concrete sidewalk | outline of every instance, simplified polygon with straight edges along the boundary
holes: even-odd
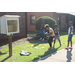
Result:
[[[33,62],[75,62],[75,45],[74,43],[73,48],[72,50],[67,50],[63,49],[54,53],[44,57]]]

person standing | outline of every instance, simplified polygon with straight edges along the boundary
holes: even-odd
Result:
[[[49,43],[50,47],[49,49],[53,49],[52,46],[53,39],[55,35],[53,29],[51,27],[50,28],[48,24],[46,24],[45,27],[48,31],[49,29],[49,33],[51,34],[47,34],[45,35],[49,35],[48,39],[49,37],[48,42]]]
[[[69,49],[69,44],[71,41],[71,50],[72,48],[72,43],[73,31],[73,21],[70,21],[69,24],[70,25],[68,31],[68,44],[66,49]]]
[[[40,40],[44,41],[45,33],[45,26],[44,28],[45,25],[43,20],[41,26],[40,38],[39,40]]]
[[[56,39],[57,41],[58,39],[60,46],[61,47],[60,35],[59,27],[58,29],[56,24],[55,26],[54,32],[55,34],[54,41],[54,45],[52,46],[55,46]]]

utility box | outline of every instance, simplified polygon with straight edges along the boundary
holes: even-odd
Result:
[[[0,18],[0,32],[1,34],[5,34],[9,35],[12,34],[19,33],[19,17],[21,16],[15,15],[5,15],[1,17]]]

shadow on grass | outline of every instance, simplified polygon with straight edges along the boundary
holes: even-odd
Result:
[[[9,56],[7,57],[0,62],[3,62],[11,57]]]
[[[36,58],[33,59],[33,61],[38,62],[36,61],[42,60],[44,60],[53,55],[57,53],[57,51],[60,47],[60,46],[56,48],[53,48],[53,50],[48,50],[47,53],[46,51],[44,55],[41,55]],[[28,43],[35,44],[35,45],[34,46],[34,47],[40,44],[44,44],[48,43],[48,40],[43,41],[45,42],[39,41],[39,40],[35,38],[34,40],[32,39],[27,40],[30,42]],[[34,43],[38,43],[36,44]],[[41,59],[39,59],[40,57]],[[53,53],[53,54],[52,55],[52,53]],[[44,57],[44,56],[45,56],[46,57]],[[37,59],[38,59],[39,60],[37,60]],[[43,58],[42,58],[42,57],[43,57]]]
[[[0,62],[3,62],[9,58],[11,58],[9,56],[7,57],[1,61]],[[6,53],[4,53],[0,52],[0,55],[8,54]]]
[[[38,62],[39,60],[44,60],[53,55],[56,54],[58,49],[60,48],[60,46],[58,48],[53,48],[53,50],[48,50],[47,52],[46,51],[44,55],[41,56],[38,56],[38,58],[36,58],[33,61]],[[38,58],[41,58],[41,59],[38,59]],[[52,53],[54,53],[52,54]],[[43,57],[43,58],[42,58]],[[38,60],[37,59],[38,59]]]
[[[7,54],[5,53],[0,52],[0,56],[1,55]]]
[[[60,32],[60,34],[61,36],[66,35],[68,35],[68,32]]]
[[[40,41],[36,38],[32,38],[34,39],[28,39],[29,43],[34,44],[36,44],[33,46],[36,46],[40,44],[44,44],[48,43],[48,40],[42,41]]]

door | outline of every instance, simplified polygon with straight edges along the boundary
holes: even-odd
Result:
[[[73,26],[75,30],[75,15],[73,18]]]
[[[65,28],[68,29],[69,25],[69,16],[66,16],[66,23]]]
[[[61,32],[61,16],[58,16],[58,24]]]

